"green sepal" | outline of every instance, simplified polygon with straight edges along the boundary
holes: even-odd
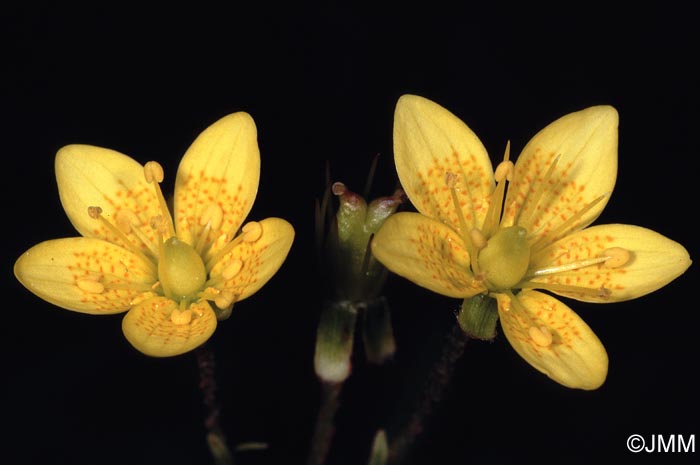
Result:
[[[462,330],[471,338],[483,340],[491,340],[495,338],[496,334],[496,327],[498,319],[497,302],[494,298],[481,294],[464,300],[459,311],[457,319]]]
[[[357,316],[357,309],[354,303],[348,300],[329,302],[325,305],[320,317],[317,332],[314,365],[317,376],[326,383],[341,383],[349,376],[351,368],[351,358],[353,349],[354,335]]]
[[[396,344],[393,331],[390,309],[385,298],[381,297],[358,304],[364,307],[362,313],[362,336],[367,360],[376,364],[381,364],[393,357],[396,350]]]

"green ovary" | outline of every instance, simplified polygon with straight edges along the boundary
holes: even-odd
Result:
[[[479,267],[485,278],[489,288],[493,290],[499,290],[510,289],[521,281],[528,269],[530,257],[530,249],[527,243],[527,232],[524,228],[517,226],[512,226],[500,230],[492,237],[488,241],[487,245],[480,252],[478,258]]]
[[[193,247],[175,237],[171,237],[163,243],[158,263],[158,269],[159,279],[166,296],[176,301],[193,300],[198,292],[203,288],[207,275],[205,266],[200,256]]]

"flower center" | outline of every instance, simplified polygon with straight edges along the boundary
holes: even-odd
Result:
[[[491,290],[510,289],[521,281],[528,269],[530,258],[530,248],[527,241],[527,232],[523,227],[517,226],[502,228],[492,237],[488,241],[485,247],[479,252],[478,259],[479,268]]]
[[[206,268],[200,256],[193,247],[174,236],[166,240],[162,245],[158,262],[158,274],[165,296],[179,302],[184,300],[190,302],[196,298],[196,294],[202,289],[207,277]]]
[[[473,274],[475,283],[480,281],[479,285],[489,292],[500,292],[511,289],[539,289],[605,298],[610,295],[610,290],[603,287],[588,287],[574,284],[554,282],[543,282],[543,277],[595,266],[599,266],[607,269],[624,267],[633,258],[634,252],[618,247],[607,248],[594,255],[569,262],[557,263],[553,260],[549,265],[533,267],[531,262],[542,263],[541,256],[550,245],[574,231],[585,215],[610,194],[603,194],[578,207],[569,217],[547,229],[529,235],[527,229],[519,224],[522,206],[508,222],[504,222],[503,214],[508,184],[515,176],[514,164],[509,159],[510,143],[505,148],[504,159],[495,169],[494,176],[496,183],[483,223],[480,228],[473,223],[468,223],[463,215],[458,197],[459,185],[458,174],[446,172],[446,184],[451,194],[457,217],[457,229],[461,234],[470,257],[470,270]],[[557,168],[561,157],[557,156],[551,162],[542,178],[537,180],[535,192],[527,192],[524,196],[532,211],[537,211],[538,206],[560,174]]]

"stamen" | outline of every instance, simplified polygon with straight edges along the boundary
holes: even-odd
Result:
[[[163,218],[167,219],[166,225],[167,233],[163,239],[167,239],[175,235],[175,232],[171,215],[159,184],[164,180],[164,172],[162,167],[158,162],[150,161],[144,165],[144,175],[147,182],[153,184]]]
[[[508,141],[504,153],[504,160],[497,167],[494,174],[495,179],[497,183],[496,187],[492,195],[488,210],[484,220],[483,233],[488,238],[495,234],[501,220],[502,212],[506,189],[506,181],[511,181],[514,170],[513,162],[509,160],[510,146],[510,141]]]
[[[203,227],[196,244],[195,249],[202,256],[205,244],[211,230],[219,230],[223,221],[223,209],[217,204],[209,204],[200,218],[199,224]]]
[[[609,268],[618,268],[623,266],[629,262],[631,258],[631,252],[626,249],[618,247],[615,247],[604,250],[602,254],[606,259],[604,263],[604,267]]]
[[[78,288],[86,292],[93,294],[101,294],[105,289],[104,285],[96,279],[85,278],[81,278],[76,280],[76,284]]]
[[[202,292],[198,294],[198,298],[205,300],[213,301],[221,292],[219,289],[208,283],[204,285],[208,286]]]
[[[564,232],[577,221],[587,212],[609,195],[608,192],[598,197],[586,205],[584,207],[554,229],[544,234],[539,235],[535,241],[531,244],[531,248],[533,255],[537,253],[564,235]]]
[[[252,221],[245,224],[241,229],[241,233],[237,235],[234,239],[227,244],[206,262],[206,268],[209,270],[220,260],[234,248],[242,242],[249,242],[249,243],[257,241],[262,235],[262,224]]]
[[[248,242],[255,242],[261,237],[263,233],[261,224],[259,222],[251,221],[243,226],[241,232],[242,230],[243,241]]]
[[[470,232],[470,237],[473,245],[476,250],[481,250],[486,246],[488,242],[484,234],[477,228],[473,228]]]
[[[530,277],[536,277],[554,274],[578,269],[606,262],[612,258],[604,255],[600,257],[595,257],[559,265],[538,269],[529,274]]]
[[[157,256],[158,251],[154,248],[154,244],[152,242],[140,228],[141,222],[137,215],[132,210],[120,210],[116,215],[115,222],[117,227],[125,234],[131,233],[147,247],[155,259]]]
[[[190,323],[192,319],[192,310],[185,310],[183,311],[178,309],[174,309],[170,315],[171,322],[176,325],[186,325]]]
[[[224,280],[229,280],[235,277],[239,273],[243,266],[243,261],[235,257],[222,271],[221,275]]]
[[[217,230],[220,228],[223,220],[223,211],[220,205],[212,203],[208,205],[201,217],[199,222],[200,226],[204,226],[209,225],[212,229]]]
[[[533,181],[528,187],[528,193],[521,207],[514,217],[513,224],[518,224],[519,219],[521,214],[529,200],[532,204],[532,211],[534,212],[546,189],[557,165],[562,155],[557,155],[552,162],[544,176],[541,182]],[[532,184],[539,185],[541,188],[535,191],[533,198],[529,199],[530,189]]]
[[[458,219],[461,235],[464,239],[467,251],[469,253],[471,261],[472,268],[476,273],[475,265],[478,269],[478,264],[476,258],[476,251],[472,242],[470,232],[472,228],[468,227],[466,220],[463,214],[459,200],[457,196],[457,191],[456,187],[458,176],[454,173],[450,172],[446,172],[445,179],[446,184],[450,191],[453,203]]]
[[[133,244],[129,238],[118,228],[107,220],[102,214],[102,208],[98,206],[88,206],[88,214],[91,218],[99,220],[105,228],[106,228],[120,239],[128,250],[139,256],[143,261],[147,263],[150,268],[155,272],[155,264],[152,259],[147,256],[140,248]]]
[[[532,326],[528,328],[528,333],[533,342],[537,345],[541,347],[549,347],[553,341],[553,337],[551,331],[545,326],[541,325],[538,327]]]
[[[602,298],[606,298],[611,295],[611,291],[605,287],[595,288],[588,288],[580,286],[567,285],[556,283],[549,283],[529,281],[521,281],[517,287],[523,289],[538,289],[547,290],[555,292],[563,292],[580,294],[582,295]]]
[[[545,348],[552,345],[554,338],[551,330],[547,327],[543,325],[532,325],[527,328],[529,337],[535,345]],[[534,323],[532,316],[516,296],[509,290],[502,295],[507,296],[508,300],[504,302],[499,299],[499,303],[505,311],[510,311],[511,309],[520,314],[521,316]]]
[[[148,183],[159,183],[163,182],[164,178],[164,171],[162,167],[158,162],[154,161],[148,161],[144,166],[144,172],[145,178]]]
[[[235,299],[234,294],[228,291],[222,291],[214,300],[215,305],[220,309],[223,310],[230,306],[234,303]]]
[[[133,291],[141,293],[147,293],[151,287],[145,283],[113,282],[105,283],[102,276],[87,276],[76,279],[76,286],[80,289],[86,292],[96,294],[100,294],[108,290],[122,290]]]
[[[514,166],[513,161],[507,160],[500,163],[499,164],[496,169],[494,175],[496,182],[501,182],[506,180],[511,182],[514,171]]]
[[[225,286],[226,282],[230,280],[239,274],[244,265],[243,261],[237,258],[231,258],[229,262],[218,275],[212,276],[209,278],[205,284],[205,291],[199,295],[199,297],[208,300],[213,300],[221,293],[221,289]]]
[[[89,206],[88,209],[88,214],[91,218],[95,219],[99,219],[101,218],[102,208],[98,206]]]

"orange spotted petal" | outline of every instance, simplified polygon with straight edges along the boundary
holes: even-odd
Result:
[[[242,111],[221,118],[203,131],[190,146],[179,165],[175,188],[174,213],[178,237],[191,245],[200,244],[205,249],[215,241],[209,256],[216,252],[216,248],[228,241],[234,236],[251,209],[257,193],[260,171],[260,156],[257,141],[256,126],[251,116]]]
[[[61,202],[71,222],[82,236],[102,239],[121,245],[127,245],[117,234],[98,219],[91,217],[88,213],[88,207],[100,207],[103,218],[120,230],[129,240],[143,251],[149,250],[157,252],[155,231],[150,226],[151,219],[160,214],[158,201],[152,185],[146,183],[143,166],[129,157],[113,150],[87,145],[68,145],[58,151],[55,161],[55,169]],[[142,234],[138,237],[134,234],[137,230]]]
[[[505,335],[517,353],[536,369],[564,386],[588,390],[596,389],[604,383],[608,369],[608,359],[606,351],[601,342],[586,323],[566,305],[551,296],[535,291],[524,290],[513,299],[503,294],[497,295],[500,321]]]
[[[516,161],[512,184],[508,187],[503,223],[509,225],[515,223],[527,229],[530,234],[539,236],[554,235],[550,240],[560,237],[573,230],[581,229],[594,221],[603,210],[616,181],[618,136],[618,115],[615,109],[609,106],[596,106],[564,116],[544,128],[529,141]]]
[[[421,286],[440,294],[451,297],[461,298],[472,297],[485,289],[477,284],[470,270],[470,259],[462,238],[451,228],[437,221],[417,213],[401,212],[390,216],[372,240],[372,254],[391,271]]]
[[[571,291],[551,289],[554,293],[579,300],[600,303],[622,301],[637,298],[661,288],[685,272],[691,263],[687,250],[680,244],[654,231],[638,226],[618,224],[594,226],[572,234],[551,245],[532,258],[530,270],[566,270],[535,277],[532,281],[558,285],[571,286],[602,291],[598,293],[582,293]],[[593,259],[610,256],[608,261],[574,269],[566,269]]]
[[[225,292],[231,293],[237,301],[243,300],[258,291],[278,270],[286,259],[294,238],[294,228],[286,221],[279,218],[267,218],[257,223],[261,229],[261,234],[253,240],[243,240],[216,262],[212,267],[210,274],[212,280],[223,280],[223,284],[219,287]]]
[[[126,314],[122,322],[122,329],[127,340],[137,349],[147,355],[158,357],[176,356],[194,349],[207,341],[215,331],[217,324],[217,319],[208,302],[203,301],[191,304],[189,309],[181,310],[176,302],[165,297],[158,296],[147,299],[136,305]]]
[[[31,248],[17,259],[14,269],[17,279],[29,290],[44,300],[66,309],[88,314],[110,314],[123,312],[129,309],[133,300],[145,292],[149,292],[157,279],[153,265],[132,252],[103,240],[79,237],[52,240],[43,242]]]
[[[460,223],[456,205],[460,208],[468,228],[481,227],[489,205],[491,194],[494,188],[494,178],[492,166],[486,150],[474,132],[458,118],[441,106],[427,99],[412,95],[404,95],[399,100],[396,107],[393,133],[395,164],[402,187],[417,210],[423,214],[447,223],[459,231]],[[457,199],[456,203],[448,184],[453,184]]]

